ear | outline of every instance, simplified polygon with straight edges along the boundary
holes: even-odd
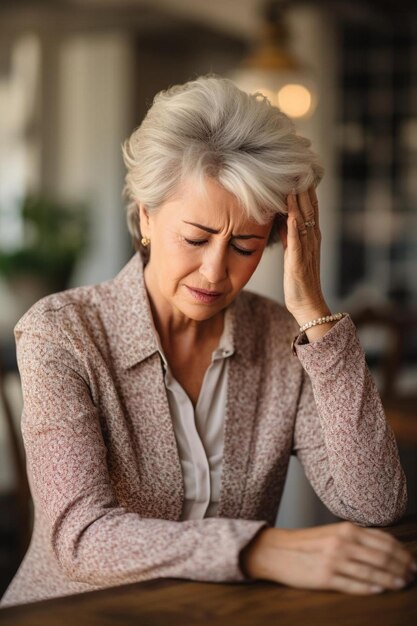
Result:
[[[140,229],[142,236],[150,237],[150,230],[149,215],[148,211],[143,203],[137,203],[139,215],[140,223]]]

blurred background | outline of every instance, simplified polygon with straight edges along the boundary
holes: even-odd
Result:
[[[399,445],[409,487],[409,513],[417,513],[417,68],[417,11],[412,0],[296,0],[280,2],[253,0],[2,0],[0,7],[0,595],[12,577],[27,547],[32,521],[19,425],[22,402],[13,335],[14,324],[33,303],[45,294],[114,277],[133,253],[125,222],[121,143],[140,123],[157,91],[212,71],[231,78],[244,89],[261,90],[293,118],[301,134],[308,136],[325,164],[326,175],[318,190],[322,234],[322,279],[324,292],[332,310],[348,310],[354,319]],[[292,460],[277,524],[286,527],[300,527],[333,521],[306,481],[298,462]],[[248,288],[282,301],[282,251],[278,246],[267,252]]]

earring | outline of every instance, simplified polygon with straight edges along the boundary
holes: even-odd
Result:
[[[142,237],[141,242],[141,243],[144,247],[148,247],[150,244],[150,239],[146,237]]]

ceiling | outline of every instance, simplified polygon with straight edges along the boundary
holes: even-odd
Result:
[[[259,32],[265,0],[0,0],[0,16],[4,24],[8,23],[9,27],[35,23],[41,27],[58,20],[70,26],[77,21],[84,20],[87,27],[111,26],[113,24],[123,27],[151,29],[157,25],[160,28],[186,22],[242,39],[253,39]],[[417,2],[413,0],[287,0],[290,9],[308,6],[312,7],[322,6],[332,18],[343,21],[353,21],[366,24],[383,24],[392,25],[393,21],[401,25],[410,12],[417,10]]]

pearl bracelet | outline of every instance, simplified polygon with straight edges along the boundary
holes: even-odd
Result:
[[[323,324],[328,322],[337,321],[343,317],[348,314],[344,312],[342,313],[340,312],[335,314],[329,315],[319,318],[313,320],[308,322],[299,328],[299,332],[301,333],[310,328],[314,326]]]

